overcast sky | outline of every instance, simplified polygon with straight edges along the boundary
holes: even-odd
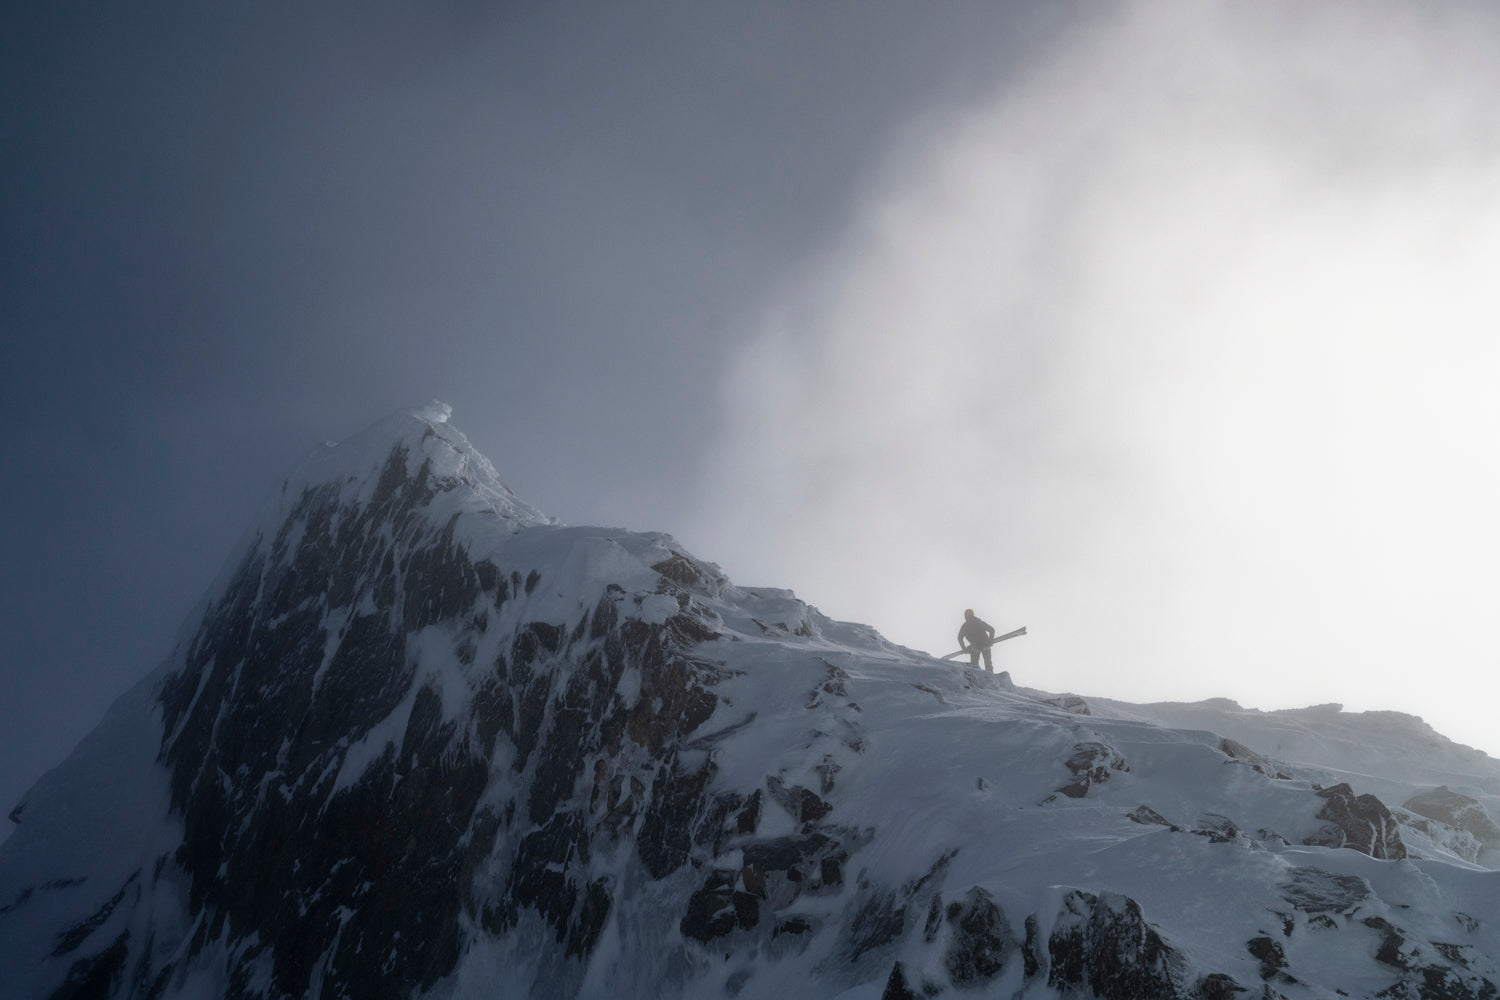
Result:
[[[1500,754],[1493,718],[1500,577],[1500,340],[1494,331],[1500,255],[1500,26],[1483,6],[1407,4],[851,3],[37,5],[0,14],[0,204],[7,229],[0,257],[5,559],[0,562],[0,802],[8,806],[156,662],[274,483],[316,442],[348,436],[392,410],[438,398],[518,494],[565,521],[670,531],[741,584],[787,586],[832,616],[869,622],[900,643],[946,654],[966,605],[1000,628],[1030,627],[999,659],[1024,685],[1139,701],[1227,696],[1264,709],[1328,702],[1417,713],[1451,737]]]

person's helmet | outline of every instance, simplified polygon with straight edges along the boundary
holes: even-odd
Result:
[[[974,617],[975,612],[971,609],[965,609],[964,613],[964,617],[969,618]]]

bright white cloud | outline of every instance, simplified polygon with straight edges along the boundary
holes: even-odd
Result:
[[[760,316],[728,380],[724,439],[705,478],[702,520],[684,535],[741,581],[790,585],[830,614],[872,622],[897,641],[946,653],[962,606],[1034,632],[1005,655],[1022,683],[1144,700],[1228,695],[1265,708],[1327,700],[1415,711],[1462,740],[1483,742],[1482,718],[1458,716],[1457,704],[1490,693],[1500,643],[1488,620],[1500,597],[1500,350],[1495,267],[1500,258],[1500,138],[1490,106],[1500,80],[1500,54],[1467,13],[1442,19],[1411,8],[1288,4],[1140,5],[1088,26],[986,104],[918,123],[900,141],[844,234]]]

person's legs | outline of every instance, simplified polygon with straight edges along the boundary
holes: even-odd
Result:
[[[990,647],[985,647],[983,651],[983,657],[986,671],[992,673],[993,673],[992,657]]]

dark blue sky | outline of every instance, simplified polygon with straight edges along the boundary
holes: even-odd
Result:
[[[0,562],[0,800],[7,808],[97,721],[110,701],[168,653],[173,635],[274,483],[314,443],[350,434],[394,409],[439,397],[455,405],[454,419],[522,496],[563,520],[671,531],[716,425],[722,370],[745,320],[842,223],[873,155],[934,107],[961,105],[1046,47],[1063,8],[989,3],[614,3],[80,4],[11,4],[0,18],[0,219],[0,331],[4,560]]]

